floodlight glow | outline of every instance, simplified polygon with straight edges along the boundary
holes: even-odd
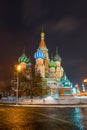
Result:
[[[17,67],[17,71],[20,72],[21,70],[21,66],[19,64]]]
[[[87,79],[84,79],[83,82],[86,83],[87,81]]]

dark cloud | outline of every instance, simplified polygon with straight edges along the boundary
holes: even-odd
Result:
[[[52,31],[58,32],[56,31],[61,31],[65,33],[69,32],[67,33],[69,33],[78,29],[80,25],[80,21],[77,20],[73,17],[68,17],[61,19],[57,22],[56,20],[56,24],[55,22],[53,26],[52,24]]]

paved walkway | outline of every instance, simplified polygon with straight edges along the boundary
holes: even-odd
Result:
[[[11,106],[16,107],[14,106],[21,107],[19,106],[24,107],[81,107],[79,108],[83,107],[87,107],[87,105],[83,104],[84,105],[62,105],[48,104],[44,105],[46,104],[36,104],[30,105],[32,104],[28,105],[24,105],[12,104],[0,104],[2,106]]]

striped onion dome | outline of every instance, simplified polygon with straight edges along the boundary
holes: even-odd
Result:
[[[30,60],[29,59],[24,52],[23,52],[21,56],[19,57],[18,62],[21,63],[22,62],[29,63]]]
[[[58,53],[58,50],[56,48],[56,55],[54,57],[54,61],[60,61],[60,63],[62,59],[61,58]]]
[[[39,49],[38,47],[37,52],[34,53],[34,57],[35,59],[40,58],[44,59],[45,57],[44,53],[42,52],[40,48]]]

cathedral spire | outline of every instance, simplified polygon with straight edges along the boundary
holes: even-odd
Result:
[[[44,41],[44,32],[42,27],[41,36],[41,41]]]
[[[51,60],[53,60],[53,54],[51,54]]]
[[[23,52],[24,54],[25,52],[25,47],[24,45]]]
[[[56,54],[58,54],[58,48],[56,46]]]
[[[41,41],[44,41],[44,33],[42,29],[41,36]]]
[[[41,40],[39,46],[40,47],[45,47],[46,45],[44,39],[45,34],[42,28],[41,35]]]

